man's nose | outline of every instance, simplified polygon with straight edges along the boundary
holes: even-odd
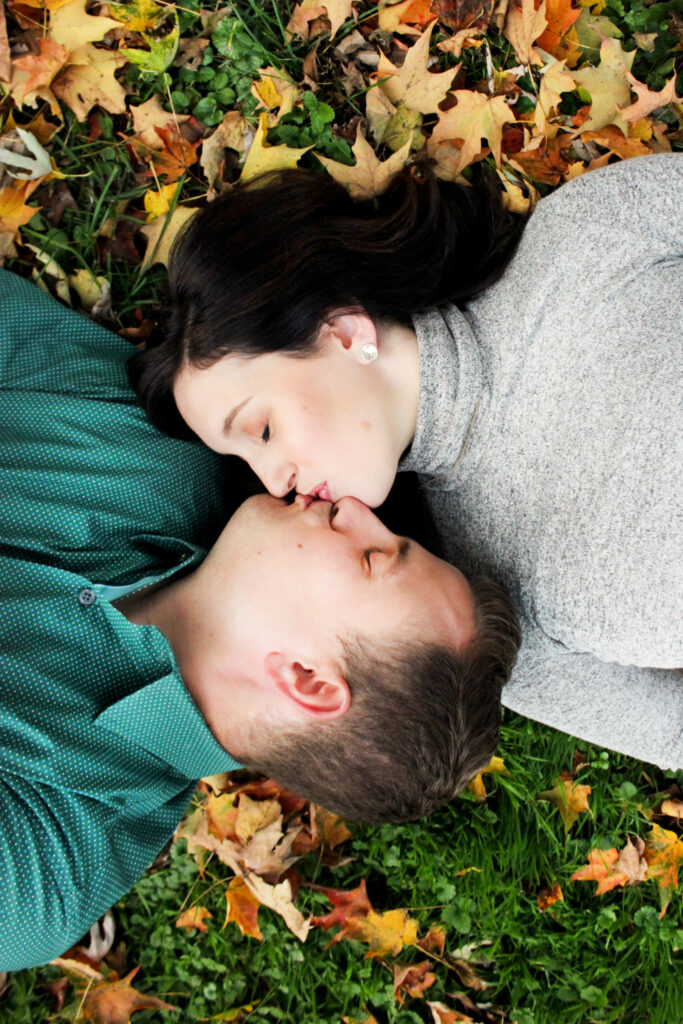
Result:
[[[334,512],[331,518],[331,526],[335,530],[353,535],[357,533],[361,535],[364,542],[379,545],[390,543],[395,537],[370,509],[362,502],[354,497],[344,497],[333,505]]]
[[[297,473],[296,467],[292,464],[283,462],[270,466],[264,467],[262,470],[258,469],[256,471],[262,482],[273,496],[278,497],[284,497],[296,487]]]

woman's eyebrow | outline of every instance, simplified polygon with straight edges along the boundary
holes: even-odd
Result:
[[[250,401],[252,396],[249,396],[238,405],[233,408],[224,421],[222,432],[224,436],[229,433],[236,417],[245,405]]]

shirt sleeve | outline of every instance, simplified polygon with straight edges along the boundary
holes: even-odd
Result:
[[[613,750],[666,769],[680,769],[683,765],[683,671],[642,668],[602,661],[590,654],[573,652],[526,623],[523,628],[523,643],[510,683],[503,689],[502,702],[505,707],[590,743]]]
[[[172,834],[168,818],[155,820],[155,814],[120,808],[9,775],[0,784],[0,971],[14,971],[43,964],[61,955],[84,936],[94,922],[131,888]],[[180,820],[194,785],[172,802],[176,822]]]

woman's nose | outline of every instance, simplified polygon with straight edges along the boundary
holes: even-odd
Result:
[[[276,497],[283,497],[296,488],[297,474],[296,467],[290,463],[282,463],[268,468],[262,473],[258,473],[263,483],[271,494]]]

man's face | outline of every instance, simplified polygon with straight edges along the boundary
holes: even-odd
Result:
[[[292,505],[268,495],[259,495],[246,501],[232,518],[218,544],[222,551],[225,585],[240,596],[230,634],[242,638],[252,657],[260,657],[259,652],[285,651],[302,662],[320,660],[321,653],[342,660],[342,640],[359,636],[379,640],[393,638],[440,642],[463,649],[475,633],[474,612],[469,585],[462,574],[415,543],[392,534],[368,508],[355,498],[344,498],[335,504],[299,496]]]

